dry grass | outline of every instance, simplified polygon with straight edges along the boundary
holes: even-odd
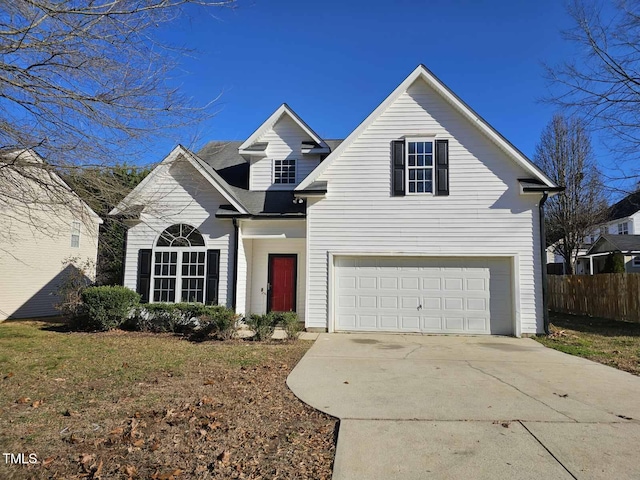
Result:
[[[7,466],[0,457],[0,478],[170,478],[330,478],[334,449],[335,420],[312,409],[301,402],[286,388],[286,376],[310,346],[310,342],[283,343],[225,342],[192,343],[175,336],[122,332],[90,334],[64,332],[59,326],[33,322],[0,323],[0,451],[9,452],[36,453],[40,463],[32,466]]]
[[[551,336],[538,336],[536,340],[548,347],[556,349],[566,353],[583,357],[629,372],[636,375],[640,375],[640,324],[616,321],[584,316],[557,314],[551,313]]]

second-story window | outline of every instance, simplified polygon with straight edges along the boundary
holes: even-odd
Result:
[[[407,173],[407,187],[406,191],[410,194],[433,193],[433,187],[434,181],[433,176],[434,172],[433,163],[433,153],[434,155],[433,142],[431,139],[408,139],[406,151],[407,153],[406,165]]]
[[[296,159],[288,159],[286,160],[274,160],[274,184],[296,184]]]
[[[81,226],[80,222],[76,221],[73,221],[71,227],[71,247],[74,248],[79,248],[80,244],[80,232]]]
[[[618,224],[618,234],[621,235],[629,235],[628,222],[623,222]]]

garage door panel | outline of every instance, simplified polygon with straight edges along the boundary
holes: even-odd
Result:
[[[513,334],[511,294],[511,268],[508,258],[463,259],[459,258],[399,257],[336,257],[335,266],[336,330],[384,331],[406,331],[432,333],[487,333]]]
[[[422,331],[427,332],[441,332],[443,329],[443,323],[441,317],[428,316],[424,316],[422,319]]]
[[[421,316],[416,316],[404,315],[400,317],[401,325],[400,324],[401,329],[411,331],[420,331]]]

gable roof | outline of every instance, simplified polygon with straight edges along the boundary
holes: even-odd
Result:
[[[617,235],[605,234],[600,236],[586,254],[587,255],[598,253],[613,252],[625,252],[640,251],[640,235]]]
[[[640,210],[640,190],[628,195],[618,202],[609,208],[608,216],[608,220],[611,221],[631,216]]]
[[[12,162],[17,160],[24,161],[26,165],[29,162],[33,162],[34,165],[46,165],[45,160],[36,152],[32,149],[0,149],[0,164],[7,160]],[[79,200],[81,205],[94,220],[99,224],[103,224],[103,219],[77,194],[62,178],[57,172],[50,170],[48,172],[54,182],[58,182],[63,189],[67,190],[71,195]]]
[[[504,151],[519,165],[529,172],[533,177],[550,188],[558,186],[519,150],[491,126],[453,92],[427,68],[421,64],[344,140],[341,145],[337,148],[297,186],[295,190],[304,190],[319,177],[337,157],[357,139],[365,130],[420,77],[444,99],[458,110],[472,123]]]
[[[276,124],[279,119],[285,114],[292,118],[297,125],[322,148],[328,148],[328,146],[321,137],[316,134],[286,103],[283,103],[258,129],[254,131],[248,139],[239,146],[239,150],[246,150],[253,146],[258,141],[260,137]]]
[[[130,213],[131,208],[137,206],[130,202],[132,201],[158,173],[161,166],[171,163],[181,157],[190,162],[209,182],[213,187],[217,189],[224,198],[239,212],[245,214],[249,212],[246,209],[234,194],[233,189],[215,170],[214,168],[182,145],[177,145],[167,157],[129,193],[108,215],[115,215],[125,213]]]

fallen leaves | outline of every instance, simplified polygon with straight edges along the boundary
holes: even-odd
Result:
[[[299,345],[291,344],[284,346],[266,346],[260,363],[246,365],[219,363],[198,357],[198,367],[189,372],[153,383],[162,370],[156,370],[145,378],[136,377],[114,390],[108,380],[92,378],[87,385],[74,385],[74,389],[60,388],[72,385],[74,371],[65,371],[66,383],[61,386],[55,378],[39,379],[53,390],[41,389],[39,385],[22,385],[11,392],[7,404],[25,419],[25,407],[32,407],[34,417],[50,412],[61,424],[46,436],[41,436],[33,446],[47,457],[39,466],[46,478],[128,479],[181,480],[187,478],[233,479],[296,478],[330,479],[334,448],[335,420],[303,404],[286,388],[286,377],[306,349]],[[228,344],[210,345],[206,348],[230,349]],[[131,370],[136,367],[135,361],[128,360]],[[124,362],[119,359],[115,366],[119,367]],[[7,423],[0,423],[0,428],[6,428]],[[26,435],[24,427],[19,435]]]

